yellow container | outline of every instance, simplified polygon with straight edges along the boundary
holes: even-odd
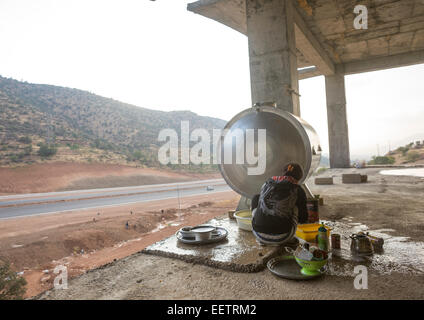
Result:
[[[236,218],[239,228],[248,231],[252,231],[252,212],[249,210],[239,210],[241,211],[237,211],[234,213],[234,217]]]
[[[312,223],[310,224],[299,224],[297,227],[296,236],[308,242],[312,242],[315,243],[316,241],[316,237],[318,234],[318,230],[321,225],[320,223]],[[327,226],[324,227],[327,229],[327,235],[330,239],[331,228]]]

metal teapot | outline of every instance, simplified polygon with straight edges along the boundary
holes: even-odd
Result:
[[[362,233],[356,233],[358,234],[353,234],[350,236],[351,240],[351,253],[354,255],[361,256],[365,256],[372,255],[373,253],[373,247],[371,241],[367,236],[366,234]]]

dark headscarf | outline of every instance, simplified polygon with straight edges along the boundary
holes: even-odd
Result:
[[[301,166],[295,163],[290,163],[286,165],[283,170],[283,175],[292,177],[296,180],[298,181],[302,179],[303,175],[303,170]]]

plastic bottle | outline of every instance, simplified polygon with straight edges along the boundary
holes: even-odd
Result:
[[[322,224],[318,230],[318,237],[317,235],[318,248],[322,250],[327,252],[328,251],[329,243],[327,232],[327,230],[323,224]]]
[[[312,260],[313,256],[313,254],[308,250],[303,247],[299,251],[297,255],[297,258],[308,261]]]

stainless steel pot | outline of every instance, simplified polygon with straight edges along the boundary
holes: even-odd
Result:
[[[274,107],[264,106],[258,107],[254,106],[241,112],[231,119],[224,128],[229,131],[218,140],[218,149],[221,155],[221,162],[219,168],[224,179],[233,190],[247,198],[251,198],[260,192],[260,188],[266,180],[272,176],[281,175],[283,167],[290,162],[296,162],[303,168],[304,176],[300,182],[301,183],[307,179],[319,165],[321,154],[321,149],[318,136],[312,126],[302,119],[291,114]],[[258,175],[248,175],[247,169],[252,166],[245,163],[240,164],[236,162],[236,157],[232,156],[232,163],[223,163],[224,155],[228,152],[235,155],[240,149],[236,142],[238,136],[244,135],[243,139],[246,135],[246,129],[254,129],[256,133],[258,129],[266,129],[266,164],[265,173]],[[257,132],[255,135],[255,150],[257,150],[258,138]],[[233,139],[226,139],[226,135],[233,135]]]

